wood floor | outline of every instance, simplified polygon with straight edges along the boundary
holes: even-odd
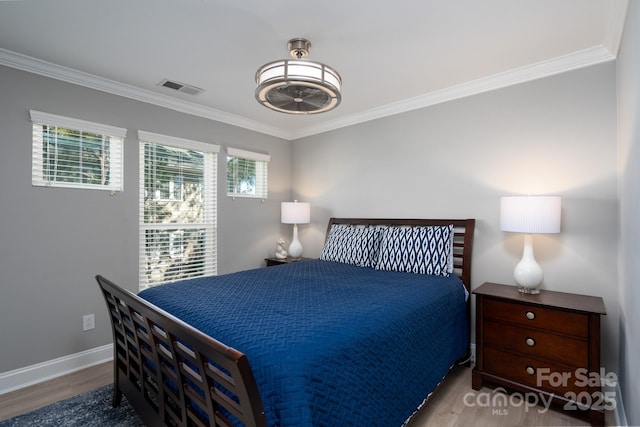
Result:
[[[429,402],[414,418],[408,427],[455,427],[472,426],[476,427],[525,426],[585,426],[589,424],[583,420],[552,409],[545,411],[543,407],[528,408],[523,405],[514,404],[497,408],[483,407],[483,396],[489,395],[492,390],[487,388],[477,391],[471,390],[471,368],[457,368],[447,379],[432,397]],[[54,402],[112,383],[112,366],[110,362],[0,396],[0,420],[4,420],[39,408]],[[613,425],[613,413],[609,411],[606,415],[607,426]]]
[[[83,370],[9,393],[0,395],[0,420],[4,420],[39,408],[58,401],[113,383],[112,363],[108,362]]]
[[[545,410],[544,406],[527,407],[514,399],[508,406],[487,407],[485,397],[492,396],[493,389],[485,387],[478,391],[471,389],[471,368],[459,368],[453,371],[429,401],[414,418],[408,427],[465,427],[470,426],[479,427],[546,426],[587,426],[591,425],[584,419],[577,418],[560,411],[556,408]],[[614,411],[608,411],[605,415],[605,422],[607,426],[615,426]]]

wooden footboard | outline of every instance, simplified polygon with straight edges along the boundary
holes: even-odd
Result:
[[[114,406],[119,405],[123,393],[127,397],[146,425],[207,426],[267,426],[262,404],[248,360],[244,354],[225,345],[99,275],[96,278],[102,290],[110,316],[114,340]]]
[[[114,342],[114,406],[119,405],[123,393],[139,414],[146,425],[207,426],[266,426],[266,419],[261,399],[247,357],[242,353],[216,340],[134,294],[118,286],[101,276],[95,276],[103,292],[111,320]],[[437,219],[372,219],[330,218],[328,231],[333,224],[407,226],[454,225],[453,264],[455,274],[459,275],[466,287],[470,289],[471,257],[475,220]]]

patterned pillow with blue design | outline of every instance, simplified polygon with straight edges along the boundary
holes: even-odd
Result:
[[[450,262],[454,229],[453,225],[441,226],[390,227],[385,230],[382,238],[378,260],[375,268],[379,270],[397,271],[445,276],[450,276]]]
[[[322,260],[338,262],[355,265],[363,267],[375,267],[378,257],[379,246],[383,231],[387,227],[361,227],[338,224],[333,224],[326,242],[323,248],[320,258]]]

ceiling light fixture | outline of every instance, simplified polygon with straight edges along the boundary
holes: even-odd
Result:
[[[331,110],[339,105],[341,101],[341,78],[338,72],[329,66],[302,58],[308,55],[311,45],[308,40],[301,38],[294,38],[288,42],[288,48],[292,57],[297,58],[292,60],[279,60],[268,63],[259,68],[256,74],[257,87],[255,93],[256,99],[264,106],[279,112],[294,114],[314,114]]]

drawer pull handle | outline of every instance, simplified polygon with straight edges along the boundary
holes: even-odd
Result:
[[[527,366],[526,371],[527,374],[531,376],[535,374],[535,369],[533,367],[529,366]]]
[[[525,339],[525,341],[528,346],[531,347],[535,346],[536,342],[533,338],[529,337]]]
[[[526,318],[530,320],[534,320],[536,316],[534,312],[528,311],[527,311],[525,315],[526,315]]]

